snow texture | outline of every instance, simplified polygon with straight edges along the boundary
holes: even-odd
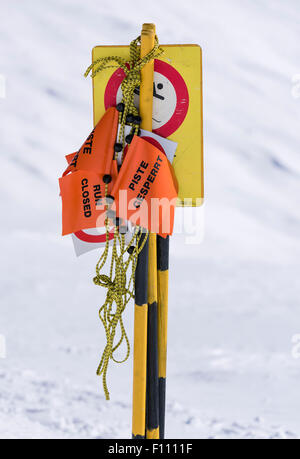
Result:
[[[104,400],[101,383],[94,373],[106,339],[97,314],[105,294],[91,282],[98,253],[90,253],[78,259],[74,255],[71,238],[60,237],[60,206],[57,177],[65,168],[64,155],[76,150],[92,126],[91,83],[81,76],[89,64],[91,48],[98,44],[126,44],[138,35],[142,22],[155,22],[161,43],[197,43],[202,46],[204,58],[204,109],[206,186],[205,239],[201,245],[187,245],[182,235],[173,236],[171,246],[167,429],[167,438],[300,438],[300,361],[291,338],[300,332],[300,239],[300,215],[299,211],[300,171],[299,145],[300,103],[293,78],[300,74],[300,51],[299,42],[300,6],[298,0],[219,0],[130,2],[101,0],[5,1],[1,0],[0,51],[1,96],[0,100],[1,210],[0,332],[6,339],[6,359],[0,359],[0,438],[131,438],[132,361],[109,369],[110,403]],[[133,307],[128,307],[126,325],[132,342]]]

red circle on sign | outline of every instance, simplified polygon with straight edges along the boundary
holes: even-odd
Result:
[[[74,234],[78,239],[84,242],[91,243],[105,243],[106,241],[106,234],[96,235],[88,234],[82,230],[75,233]],[[114,237],[114,233],[110,232],[109,235],[109,241],[113,239]]]
[[[171,82],[176,94],[176,107],[170,119],[162,126],[157,129],[153,130],[153,132],[163,137],[167,138],[176,131],[177,131],[183,122],[187,114],[189,105],[189,96],[187,87],[185,81],[177,70],[169,64],[163,61],[156,59],[154,63],[154,71],[163,75]],[[106,86],[104,97],[104,102],[106,111],[110,107],[117,105],[117,93],[122,82],[125,77],[125,72],[120,68],[113,73]]]

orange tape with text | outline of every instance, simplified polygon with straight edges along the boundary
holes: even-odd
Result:
[[[92,171],[76,171],[59,179],[60,191],[62,202],[63,228],[62,234],[65,235],[86,229],[100,227],[104,226],[105,185],[99,175]],[[118,175],[117,161],[113,159],[111,167],[112,182],[108,186],[108,193],[110,193]]]
[[[59,179],[62,202],[63,228],[62,234],[65,235],[77,232],[77,231],[90,228],[95,228],[97,225],[97,219],[99,215],[99,211],[96,209],[96,205],[99,199],[104,198],[101,194],[101,184],[99,176],[94,171],[77,171]]]
[[[119,114],[115,107],[111,107],[106,112],[77,153],[73,157],[71,162],[63,175],[64,176],[70,173],[78,170],[93,171],[101,175],[110,174],[111,164],[114,154],[114,148],[115,140],[117,135]],[[66,160],[69,160],[70,155],[68,155]]]
[[[134,136],[127,153],[112,191],[112,194],[115,199],[114,204],[114,209],[118,217],[122,219],[129,219],[134,225],[138,225],[162,236],[165,237],[173,232],[174,218],[176,204],[178,193],[178,185],[174,173],[173,168],[167,157],[156,147],[141,138]]]

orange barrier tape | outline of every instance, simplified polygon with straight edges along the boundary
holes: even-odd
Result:
[[[142,138],[134,136],[119,173],[117,161],[113,159],[115,142],[118,126],[118,111],[114,108],[110,108],[99,122],[78,153],[67,155],[68,167],[59,181],[63,207],[63,235],[74,233],[81,230],[104,226],[105,214],[104,209],[105,185],[103,181],[103,175],[111,175],[111,181],[108,185],[108,191],[115,199],[112,210],[116,210],[116,216],[122,219],[131,221],[134,225],[138,225],[164,237],[173,233],[175,208],[178,192],[178,187],[173,168],[165,154],[155,146]]]
[[[104,226],[104,209],[105,185],[100,175],[92,171],[76,171],[59,179],[61,198],[62,196],[63,235],[74,233],[80,230]],[[113,186],[117,179],[118,173],[117,161],[113,159],[111,167],[112,182],[107,186],[109,195]],[[96,208],[98,204],[98,209]]]
[[[104,226],[104,209],[105,185],[103,182],[103,175],[111,175],[111,181],[108,185],[108,193],[110,193],[115,182],[118,176],[118,170],[117,161],[113,159],[114,155],[114,147],[117,135],[119,112],[113,107],[108,109],[102,119],[101,119],[78,152],[66,156],[68,167],[59,181],[62,200],[63,228],[62,234],[65,235],[86,229]],[[102,208],[96,208],[98,204],[102,205]]]
[[[164,154],[156,147],[135,135],[131,143],[126,156],[119,173],[118,178],[113,188],[112,193],[115,199],[114,208],[118,217],[131,220],[133,224],[141,226],[164,237],[168,235],[172,234],[173,230],[176,201],[178,194],[178,185],[174,173],[172,165]]]
[[[62,201],[63,228],[62,233],[64,235],[71,234],[84,229],[95,228],[97,225],[97,217],[99,216],[99,212],[96,208],[97,201],[105,196],[101,192],[102,181],[96,173],[92,171],[77,171],[59,179]]]
[[[117,160],[113,160],[112,162],[110,176],[111,174],[112,179],[111,183],[108,186],[108,193],[110,193],[113,187],[113,186],[117,179],[118,175],[118,167]],[[78,153],[73,153],[65,156],[66,160],[69,165],[72,163],[74,156]],[[105,187],[104,183],[101,183],[101,191],[103,188],[103,192],[102,195],[104,196]],[[101,176],[102,178],[102,173]]]
[[[103,175],[110,174],[111,164],[114,154],[114,146],[117,134],[119,114],[115,107],[111,107],[106,112],[77,153],[73,157],[71,162],[63,175],[64,176],[70,173],[78,170],[93,171]],[[71,155],[67,155],[67,160],[69,161]]]

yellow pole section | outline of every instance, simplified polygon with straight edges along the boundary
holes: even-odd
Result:
[[[168,283],[169,271],[167,270],[163,271],[159,270],[158,273],[158,330],[159,352],[159,378],[166,378],[167,352],[167,333],[168,311]]]
[[[153,101],[153,90],[154,68],[154,59],[142,68],[141,73],[140,101],[140,115],[142,119],[141,128],[152,132],[152,123]],[[141,58],[145,57],[153,48],[155,43],[155,24],[144,24],[142,29],[141,36]]]
[[[147,337],[148,315],[147,287],[148,265],[148,242],[141,254],[137,269],[138,280],[135,305],[134,334],[133,379],[133,407],[132,430],[133,438],[144,438],[146,430],[146,394],[147,372]],[[142,119],[141,127],[146,130],[152,131],[153,84],[154,62],[150,62],[141,70],[140,107],[140,115]],[[155,26],[151,24],[144,24],[141,35],[141,57],[144,57],[154,47],[155,31]]]

